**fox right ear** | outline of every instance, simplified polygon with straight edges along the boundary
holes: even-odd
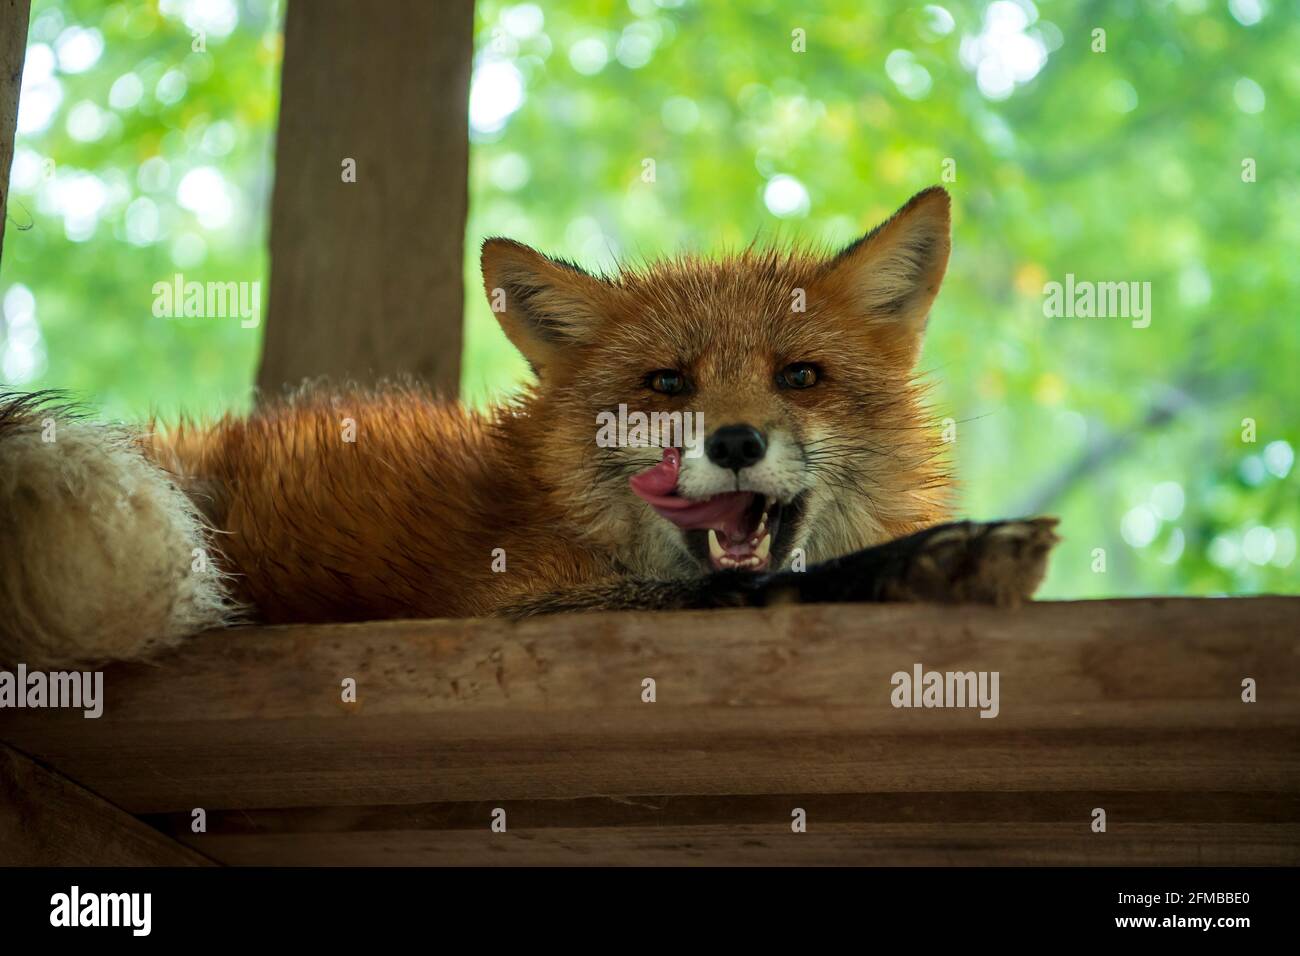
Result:
[[[950,254],[950,199],[944,188],[932,187],[917,194],[888,220],[839,253],[827,266],[826,281],[840,292],[853,311],[866,319],[879,337],[910,369],[915,362],[928,316],[942,281]]]
[[[483,243],[481,257],[482,273],[489,304],[507,336],[539,375],[559,360],[566,349],[590,340],[612,290],[608,283],[592,276],[573,264],[548,257],[523,244],[502,238],[490,238]]]

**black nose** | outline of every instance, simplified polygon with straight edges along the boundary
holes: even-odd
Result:
[[[706,450],[709,460],[725,469],[738,470],[753,465],[762,460],[766,451],[766,440],[762,433],[750,425],[732,425],[718,428],[706,443]]]

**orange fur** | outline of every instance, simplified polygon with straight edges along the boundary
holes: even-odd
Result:
[[[246,418],[228,417],[209,427],[185,427],[155,437],[155,458],[179,476],[219,534],[214,541],[226,568],[235,574],[235,595],[268,622],[358,620],[406,616],[469,616],[489,613],[516,593],[580,582],[611,568],[596,550],[582,547],[559,513],[528,484],[528,470],[515,467],[508,449],[527,446],[528,418],[506,415],[494,420],[410,390],[393,389],[338,397],[309,393]],[[507,573],[491,572],[493,550],[505,548]],[[355,442],[344,442],[345,418],[356,422]]]

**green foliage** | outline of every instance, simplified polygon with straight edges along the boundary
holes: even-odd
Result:
[[[512,388],[526,373],[482,302],[477,242],[502,233],[600,270],[620,258],[740,247],[757,237],[843,244],[870,228],[920,188],[942,181],[954,196],[955,250],[921,363],[935,383],[936,417],[956,422],[954,450],[967,515],[992,518],[1033,507],[1061,515],[1063,537],[1044,594],[1074,597],[1151,593],[1296,592],[1300,381],[1300,274],[1293,268],[1300,209],[1300,23],[1294,2],[1254,0],[1027,4],[905,4],[570,0],[532,5],[479,0],[467,256],[465,395],[478,403]],[[19,137],[19,149],[56,160],[56,177],[91,171],[112,188],[94,235],[72,242],[44,182],[14,189],[0,289],[30,288],[49,365],[26,385],[67,385],[117,415],[244,406],[259,337],[234,321],[154,319],[151,286],[180,270],[196,278],[261,279],[279,48],[275,5],[240,2],[238,27],[194,54],[181,0],[152,5],[35,0],[31,43],[53,43],[69,24],[97,27],[106,41],[103,56],[86,72],[57,76],[65,95],[49,128]],[[1151,325],[1136,329],[1128,318],[1047,317],[1043,284],[1078,280],[1150,282]],[[220,169],[237,201],[230,223],[207,227],[175,200],[179,177],[202,165]],[[87,143],[68,135],[70,110],[85,99],[111,114],[107,133]],[[127,208],[142,195],[158,207],[158,241],[127,242]],[[107,106],[113,82],[132,70],[144,79],[145,95],[134,109]],[[168,164],[169,181],[155,190],[141,181],[142,163],[156,156]],[[162,103],[157,84],[172,69],[188,78],[183,98]],[[1013,84],[1001,65],[1022,70]]]
[[[217,28],[206,30],[206,52],[195,52],[191,29],[182,18],[184,3],[120,3],[106,7],[102,0],[35,0],[28,43],[28,78],[62,48],[71,60],[78,29],[98,30],[103,52],[88,70],[53,70],[59,107],[43,130],[19,135],[0,283],[6,297],[16,283],[30,291],[42,340],[27,362],[9,361],[41,371],[35,378],[22,377],[22,387],[63,387],[112,416],[203,414],[246,407],[260,343],[260,330],[241,328],[238,319],[161,319],[153,316],[154,284],[182,273],[188,280],[259,281],[266,271],[265,235],[280,58],[279,15],[270,3],[240,4],[238,27],[223,37]],[[189,172],[219,170],[232,207],[223,223],[179,203],[178,188]],[[84,235],[77,220],[98,207]],[[25,83],[23,110],[34,87]]]

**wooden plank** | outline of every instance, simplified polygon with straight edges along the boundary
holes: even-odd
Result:
[[[1111,861],[1296,863],[1296,794],[1300,792],[1300,598],[1165,599],[1035,604],[1013,611],[974,607],[840,605],[660,614],[602,614],[523,621],[471,620],[274,628],[208,634],[154,665],[118,666],[106,671],[104,717],[90,722],[62,711],[0,713],[0,736],[167,831],[189,840],[174,814],[207,808],[211,832],[193,842],[220,861],[354,861],[419,862],[443,846],[448,860],[467,860],[493,836],[445,822],[506,807],[515,833],[537,837],[514,845],[520,862],[582,862],[593,844],[570,833],[610,834],[608,860],[650,845],[654,834],[727,831],[707,842],[726,860],[747,860],[745,827],[762,827],[749,800],[904,794],[911,803],[876,803],[874,811],[830,810],[848,862],[915,849],[905,862],[933,861],[984,825],[964,860],[1033,862],[1076,853],[1080,862],[1099,862],[1085,813],[1106,800],[1136,799],[1110,833]],[[918,663],[935,670],[998,670],[1001,713],[989,720],[968,709],[895,709],[890,675]],[[635,806],[670,799],[667,811],[614,824],[586,818],[582,801],[596,797]],[[1015,835],[1022,824],[1047,826],[1062,850],[1035,849]],[[1007,794],[1014,812],[1000,824],[981,820],[992,794]],[[945,795],[942,812],[919,824],[916,807]],[[810,859],[838,845],[822,836],[803,844]],[[1256,678],[1260,702],[1241,702],[1241,681]],[[340,682],[357,680],[358,703],[340,700]],[[655,704],[640,701],[645,677],[657,681]],[[679,814],[688,798],[706,801],[692,818]],[[788,831],[788,810],[767,826]]]
[[[569,800],[506,802],[507,831],[495,834],[490,828],[492,802],[223,812],[210,819],[207,835],[193,837],[185,814],[146,817],[151,824],[231,864],[265,865],[284,860],[357,865],[499,862],[512,864],[757,863],[844,863],[865,865],[967,863],[1183,864],[1205,860],[1291,866],[1300,863],[1300,793],[1276,794],[1141,792],[992,792],[968,793],[795,794],[715,797],[689,796],[588,797]],[[1091,811],[1100,805],[1108,812],[1107,832],[1091,833]],[[807,832],[795,834],[790,824],[796,807],[806,812]]]
[[[0,255],[2,255],[5,228],[7,224],[7,198],[15,141],[17,113],[29,20],[30,0],[0,0]]]
[[[268,310],[258,385],[269,394],[318,375],[364,383],[408,373],[454,397],[459,377],[468,163],[468,91],[472,54],[473,1],[386,0],[379,4],[337,0],[294,0],[288,4],[270,236],[271,271]],[[355,161],[355,182],[343,181],[345,159]]]
[[[200,854],[164,836],[124,812],[6,746],[0,745],[0,866],[199,866],[212,864]]]
[[[1076,824],[936,823],[828,824],[798,835],[779,822],[763,826],[749,824],[667,825],[621,828],[564,828],[508,832],[413,830],[319,834],[287,833],[207,836],[199,843],[205,851],[231,865],[428,866],[762,865],[941,866],[1295,866],[1299,858],[1300,826],[1222,823],[1166,825],[1133,824],[1109,834],[1081,833]]]

